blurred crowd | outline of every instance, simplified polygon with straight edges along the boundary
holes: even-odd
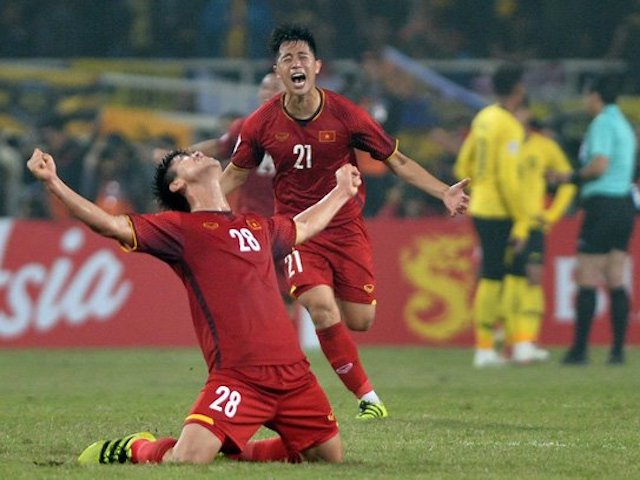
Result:
[[[490,57],[551,58],[601,58],[605,56],[627,57],[638,49],[640,4],[637,0],[610,0],[605,5],[599,0],[482,0],[161,0],[3,0],[0,4],[0,57],[99,57],[103,56],[204,58],[217,57],[261,58],[266,55],[265,42],[272,28],[283,21],[312,25],[323,59],[358,58],[365,52],[387,44],[393,45],[417,58],[486,58]]]
[[[536,2],[521,0],[228,0],[68,0],[53,2],[46,0],[3,0],[0,4],[0,58],[142,57],[147,58],[267,58],[266,42],[271,29],[280,22],[297,22],[312,26],[325,67],[319,81],[321,86],[338,90],[362,106],[392,134],[399,138],[404,151],[446,182],[453,182],[452,166],[474,111],[451,103],[410,76],[402,74],[381,59],[381,48],[388,44],[416,59],[491,58],[495,59],[612,58],[629,60],[628,93],[638,93],[640,72],[633,56],[640,46],[640,0],[608,1],[605,9],[599,0],[540,0]],[[149,136],[135,141],[120,133],[101,134],[98,116],[91,130],[77,134],[66,117],[53,114],[30,124],[28,131],[17,134],[3,131],[0,137],[0,216],[31,218],[61,218],[65,215],[44,199],[46,192],[25,173],[24,162],[36,145],[52,153],[57,160],[61,175],[72,187],[110,211],[152,211],[156,208],[149,194],[154,149],[186,146],[168,135]],[[416,217],[445,214],[440,202],[396,181],[383,165],[365,157],[359,160],[367,185],[366,217]],[[578,143],[588,119],[571,119],[566,129],[562,115],[546,125],[553,130],[571,158],[577,158]],[[359,61],[358,78],[338,78],[332,74],[331,59],[346,59]],[[225,132],[224,122],[214,130],[199,132],[202,138],[214,138]],[[466,84],[484,94],[481,74]],[[223,112],[227,124],[235,118],[233,112]],[[528,81],[540,83],[542,79],[532,77]],[[553,71],[545,71],[546,78],[553,77]]]

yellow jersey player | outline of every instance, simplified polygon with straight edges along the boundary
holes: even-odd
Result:
[[[481,110],[472,121],[471,129],[460,150],[454,169],[455,174],[460,178],[471,177],[472,195],[469,208],[482,250],[482,269],[473,304],[475,336],[475,353],[473,363],[475,367],[499,366],[507,362],[494,349],[494,331],[502,315],[501,310],[502,283],[507,271],[507,252],[520,250],[528,237],[529,219],[522,200],[521,151],[525,130],[514,114],[523,102],[526,93],[523,78],[524,71],[520,65],[508,63],[498,67],[492,78],[494,91],[498,99],[497,103],[488,106]]]
[[[521,197],[531,222],[531,227],[525,248],[516,255],[504,282],[503,303],[508,343],[512,346],[512,361],[521,364],[548,360],[549,352],[536,346],[544,313],[544,297],[541,284],[543,271],[544,249],[544,235],[564,214],[569,207],[577,191],[575,185],[563,184],[556,191],[551,203],[547,202],[548,185],[547,178],[551,176],[572,174],[572,167],[563,150],[553,138],[542,133],[539,125],[531,119],[531,113],[526,100],[516,113],[525,128],[525,140],[521,149],[522,169],[522,190],[527,193]]]

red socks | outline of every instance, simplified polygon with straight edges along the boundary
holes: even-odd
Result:
[[[359,398],[373,389],[361,364],[355,343],[344,324],[341,322],[325,329],[316,331],[322,351],[337,374],[345,386]]]
[[[280,437],[276,437],[268,439],[248,442],[244,449],[240,454],[232,455],[227,455],[227,457],[238,461],[261,462],[280,462],[299,463],[303,460],[300,454],[290,453],[287,449]]]
[[[277,461],[295,463],[299,463],[302,459],[299,454],[290,454],[280,437],[275,437],[270,439],[248,442],[242,453],[235,455],[228,455],[228,457],[240,461],[263,462]],[[153,441],[142,439],[136,441],[131,445],[132,455],[132,463],[140,464],[147,463],[153,463],[157,464],[162,463],[163,455],[176,444],[177,440],[173,438],[166,437]]]
[[[285,446],[280,437],[276,437],[268,439],[248,442],[245,448],[237,459],[244,461],[260,462],[275,461],[287,461],[289,454]]]
[[[164,454],[176,444],[177,440],[173,438],[165,437],[167,438],[161,438],[155,441],[151,441],[144,439],[137,440],[131,444],[132,458],[132,463],[154,463],[158,464],[162,462]]]

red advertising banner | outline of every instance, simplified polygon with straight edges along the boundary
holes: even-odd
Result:
[[[364,334],[356,334],[358,342],[364,344],[406,344],[471,345],[473,340],[471,305],[481,256],[470,219],[464,216],[458,219],[432,218],[425,220],[399,220],[369,221],[368,226],[374,248],[379,299],[376,320],[372,329]],[[573,332],[574,300],[577,289],[574,279],[575,261],[575,248],[579,225],[578,218],[567,218],[555,227],[546,240],[544,284],[546,303],[546,316],[542,330],[541,343],[548,345],[568,345],[571,341]],[[632,254],[629,260],[626,280],[632,299],[629,332],[629,343],[640,343],[640,282],[634,281],[633,269],[638,267],[640,252],[640,221],[632,238]],[[610,330],[609,319],[606,313],[608,296],[602,289],[598,294],[597,316],[594,320],[591,338],[593,344],[605,344],[610,342]]]
[[[181,283],[168,266],[147,255],[124,253],[115,241],[102,238],[82,225],[75,223],[31,222],[6,220],[0,220],[0,345],[20,347],[79,347],[148,345],[161,346],[180,346],[196,344],[188,311],[188,304]]]
[[[168,266],[147,255],[124,253],[114,241],[104,239],[78,223],[37,222],[2,219],[0,223],[0,347],[196,346],[184,288]],[[430,218],[419,220],[372,220],[368,225],[374,248],[379,301],[376,321],[370,332],[354,334],[361,344],[472,345],[471,307],[480,255],[469,218],[451,219]],[[548,237],[544,284],[547,306],[542,342],[546,344],[568,344],[572,334],[573,302],[576,289],[573,277],[575,265],[575,242],[578,226],[577,219],[566,219]],[[640,286],[633,275],[640,253],[640,228],[636,228],[627,278],[633,297],[629,341],[640,344]],[[606,292],[599,293],[598,314],[591,337],[594,343],[607,343],[610,337]]]

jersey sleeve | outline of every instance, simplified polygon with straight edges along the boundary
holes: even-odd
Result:
[[[593,127],[594,127],[589,140],[589,152],[590,158],[587,159],[587,162],[591,162],[591,159],[595,156],[600,156],[611,157],[614,141],[613,134],[613,130],[607,123],[603,118],[598,118],[594,123]]]
[[[473,177],[473,168],[474,150],[475,144],[472,132],[470,132],[466,137],[459,152],[454,165],[454,175],[459,180],[469,177]]]
[[[274,258],[278,259],[283,257],[290,253],[295,244],[296,236],[296,227],[295,223],[291,217],[280,215],[279,215],[268,218],[269,228],[271,239],[272,251]]]
[[[163,212],[161,213],[140,215],[136,214],[129,215],[134,234],[133,246],[129,250],[150,254],[166,262],[171,263],[176,261],[181,258],[183,249],[183,237],[180,226],[180,218],[177,212]]]
[[[571,165],[566,155],[560,146],[553,140],[549,139],[547,144],[548,152],[548,167],[549,169],[559,173],[567,173],[573,170]]]
[[[549,224],[554,224],[562,217],[569,207],[577,191],[576,185],[570,183],[566,183],[558,187],[551,204],[544,212],[546,219]],[[560,173],[567,173],[572,171],[571,165],[566,155],[560,146],[554,141],[550,139],[547,143],[548,149],[548,169]]]
[[[372,158],[382,161],[386,160],[394,154],[398,147],[398,143],[397,139],[388,134],[379,123],[374,120],[364,109],[352,103],[346,103],[346,100],[342,105],[344,112],[344,118],[348,125],[351,132],[351,147],[368,152]]]
[[[231,158],[232,163],[238,167],[246,169],[252,169],[257,167],[263,159],[265,151],[260,144],[259,137],[259,116],[255,115],[261,110],[259,110],[247,118],[243,124],[237,139]]]
[[[505,203],[514,221],[514,226],[512,232],[512,236],[516,238],[527,238],[529,231],[529,218],[525,208],[521,196],[526,194],[522,188],[522,178],[523,170],[521,167],[521,151],[523,139],[523,131],[519,128],[506,128],[498,139],[498,157],[501,163],[498,173],[498,184]]]

